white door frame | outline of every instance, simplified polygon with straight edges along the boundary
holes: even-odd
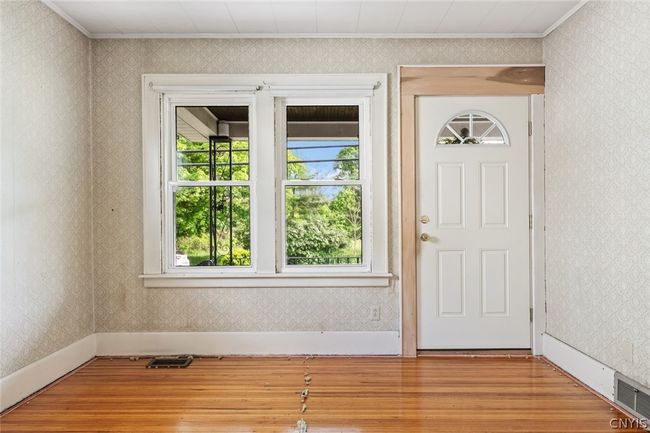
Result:
[[[545,182],[544,178],[545,156],[545,133],[544,94],[540,92],[529,92],[529,122],[530,127],[529,142],[529,211],[531,227],[529,231],[530,240],[529,244],[530,264],[529,274],[530,284],[531,332],[531,350],[533,355],[541,355],[543,351],[543,338],[546,328],[545,251]],[[397,124],[401,150],[404,137],[402,131],[402,78],[401,74],[402,68],[529,68],[544,68],[541,64],[529,65],[399,65],[397,69],[397,97],[399,120]],[[417,351],[413,344],[414,331],[411,324],[405,336],[404,322],[413,318],[405,319],[404,296],[404,286],[400,284],[399,297],[400,319],[400,337],[403,341],[402,348],[402,356],[416,356]],[[402,216],[399,220],[400,243],[402,255],[404,255],[403,227],[404,222],[403,193],[403,153],[400,151],[399,172],[399,199]],[[400,279],[404,282],[404,258],[402,257],[399,271]],[[500,96],[499,91],[493,96]]]
[[[533,355],[541,355],[543,351],[543,338],[546,328],[545,243],[545,119],[544,97],[543,93],[530,96],[529,120],[532,128],[529,139],[529,213],[531,217],[530,244],[530,281],[532,317],[532,330],[531,347]]]

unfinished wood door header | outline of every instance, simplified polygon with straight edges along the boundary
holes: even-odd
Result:
[[[533,65],[506,65],[502,66],[405,66],[399,67],[400,87],[400,123],[401,191],[401,260],[402,264],[401,279],[402,301],[402,356],[417,356],[417,273],[416,176],[416,149],[415,100],[417,96],[524,96],[544,93],[545,67]]]
[[[400,67],[400,79],[401,95],[454,96],[475,96],[488,95],[503,96],[539,94],[544,93],[545,66],[521,66],[449,67],[416,67]]]

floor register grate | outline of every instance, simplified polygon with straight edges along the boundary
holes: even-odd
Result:
[[[650,419],[650,389],[631,379],[619,373],[616,373],[615,378],[615,390],[616,402],[620,404],[630,411],[645,419]]]
[[[146,368],[187,368],[192,362],[194,357],[187,355],[181,356],[168,356],[154,357],[146,366]]]

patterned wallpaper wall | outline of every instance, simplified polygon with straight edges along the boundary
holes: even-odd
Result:
[[[391,271],[397,274],[399,269],[398,240],[398,182],[397,116],[395,72],[398,64],[455,64],[540,63],[542,59],[542,44],[540,40],[516,39],[461,40],[335,39],[175,39],[153,40],[93,40],[92,45],[93,102],[93,147],[96,331],[264,331],[353,330],[398,330],[398,282],[392,288],[226,289],[144,289],[138,276],[142,271],[142,188],[140,79],[142,73],[315,73],[386,72],[391,74],[390,111],[390,150],[389,223]],[[370,321],[370,306],[381,307],[381,321]]]
[[[1,155],[2,265],[0,315],[0,378],[94,332],[93,321],[91,200],[90,85],[90,41],[42,3],[33,1],[0,1],[0,50],[2,57],[1,103],[2,116]]]
[[[395,69],[398,64],[539,63],[542,59],[542,42],[535,40],[264,39],[260,40],[89,40],[37,1],[1,1],[0,8],[2,67],[2,277],[0,378],[93,332],[93,308],[97,331],[169,331],[398,330],[398,283],[387,289],[334,288],[322,289],[144,289],[138,277],[142,270],[142,215],[140,76],[144,73],[287,73],[390,72],[390,252],[392,273],[399,270],[396,99]],[[650,385],[650,279],[650,109],[648,104],[650,65],[650,4],[646,2],[591,2],[543,42],[547,66],[547,262],[548,332],[643,383]],[[369,306],[381,306],[381,321],[369,321]],[[88,108],[92,67],[92,111]],[[95,300],[93,305],[93,265],[95,273]]]
[[[547,64],[546,107],[547,300],[548,304],[547,330],[552,335],[646,385],[650,385],[650,108],[648,101],[650,93],[650,3],[639,1],[592,1],[544,40],[544,57]]]

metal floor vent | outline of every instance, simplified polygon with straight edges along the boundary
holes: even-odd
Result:
[[[639,383],[628,378],[617,372],[615,375],[615,392],[616,402],[628,410],[641,418],[650,419],[650,390]]]
[[[155,357],[147,364],[146,368],[185,368],[189,366],[193,361],[193,357],[185,355],[186,356],[167,356]]]

